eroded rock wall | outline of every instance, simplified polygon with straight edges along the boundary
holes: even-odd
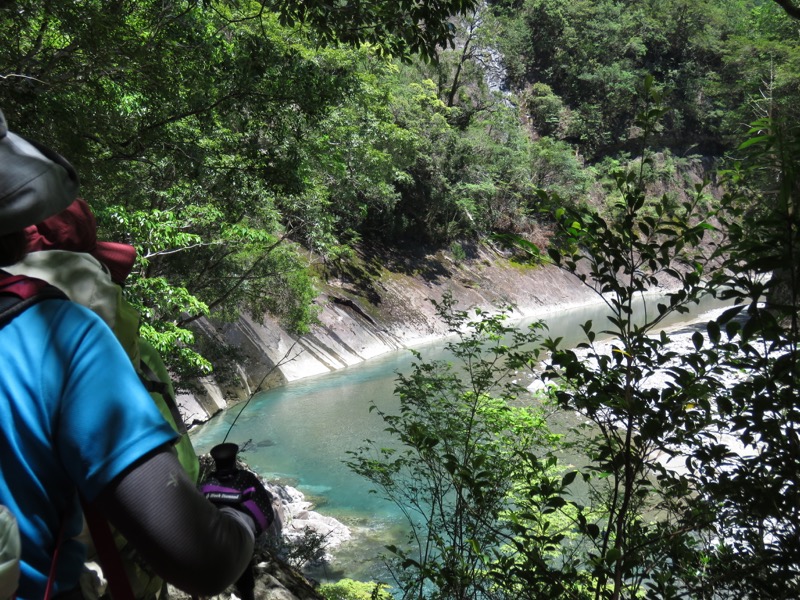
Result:
[[[201,382],[202,388],[198,394],[182,396],[179,400],[189,423],[201,422],[228,404],[247,398],[255,390],[269,389],[295,380],[336,370],[391,352],[445,336],[448,332],[437,316],[431,300],[440,301],[447,292],[457,300],[459,308],[479,307],[490,311],[501,305],[513,307],[513,317],[531,317],[551,310],[596,300],[597,296],[574,277],[553,267],[535,267],[516,265],[492,249],[481,246],[468,249],[467,257],[457,261],[448,253],[440,250],[429,254],[421,249],[412,254],[374,254],[363,256],[359,268],[329,278],[316,301],[320,309],[318,322],[307,335],[290,335],[276,320],[266,317],[262,323],[246,315],[234,323],[223,324],[201,323],[201,333],[236,348],[238,356],[236,370],[239,374],[236,384],[218,385],[211,379]]]

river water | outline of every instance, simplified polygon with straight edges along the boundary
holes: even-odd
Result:
[[[413,357],[408,350],[390,353],[360,364],[326,374],[307,378],[255,395],[238,418],[227,439],[245,448],[241,455],[251,468],[267,479],[296,487],[315,503],[315,510],[338,519],[351,527],[355,537],[336,552],[334,564],[314,577],[333,580],[345,576],[356,579],[390,581],[378,556],[386,544],[400,542],[407,527],[398,509],[392,504],[369,492],[369,484],[346,467],[343,460],[367,438],[379,443],[389,441],[379,417],[369,410],[371,401],[390,413],[398,404],[394,391],[397,372],[410,373]],[[599,330],[607,312],[602,304],[548,313],[542,317],[552,337],[564,337],[562,345],[573,346],[585,340],[579,325],[591,318]],[[191,431],[192,440],[197,452],[204,453],[223,439],[243,405],[237,405]],[[425,360],[448,359],[442,341],[417,347]],[[679,317],[683,322],[719,305],[710,300],[700,304],[690,315]]]

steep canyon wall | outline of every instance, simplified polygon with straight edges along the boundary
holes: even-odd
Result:
[[[407,348],[448,335],[445,326],[438,318],[431,300],[438,301],[449,292],[462,310],[477,307],[492,311],[501,305],[512,307],[514,318],[534,317],[548,312],[597,300],[597,296],[573,276],[550,266],[531,267],[510,262],[502,253],[485,246],[465,248],[466,257],[456,261],[449,252],[441,250],[428,252],[421,248],[412,254],[373,253],[361,256],[357,267],[328,279],[316,301],[320,310],[319,321],[309,333],[301,336],[290,334],[275,320],[267,317],[261,322],[246,315],[234,323],[215,323],[206,319],[199,326],[199,333],[236,349],[235,370],[238,376],[225,383],[211,377],[204,379],[198,392],[180,395],[179,402],[187,423],[201,422],[231,404],[249,397],[253,391],[269,389],[295,380],[347,367],[382,354]]]

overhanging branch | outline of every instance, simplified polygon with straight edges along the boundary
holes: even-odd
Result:
[[[796,19],[800,20],[800,4],[796,4],[791,0],[774,0],[788,15]]]

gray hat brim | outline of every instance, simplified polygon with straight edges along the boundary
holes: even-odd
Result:
[[[8,234],[38,223],[66,208],[77,198],[79,186],[78,176],[71,164],[53,151],[37,143],[26,139],[8,130],[6,134],[0,138],[0,235]]]

